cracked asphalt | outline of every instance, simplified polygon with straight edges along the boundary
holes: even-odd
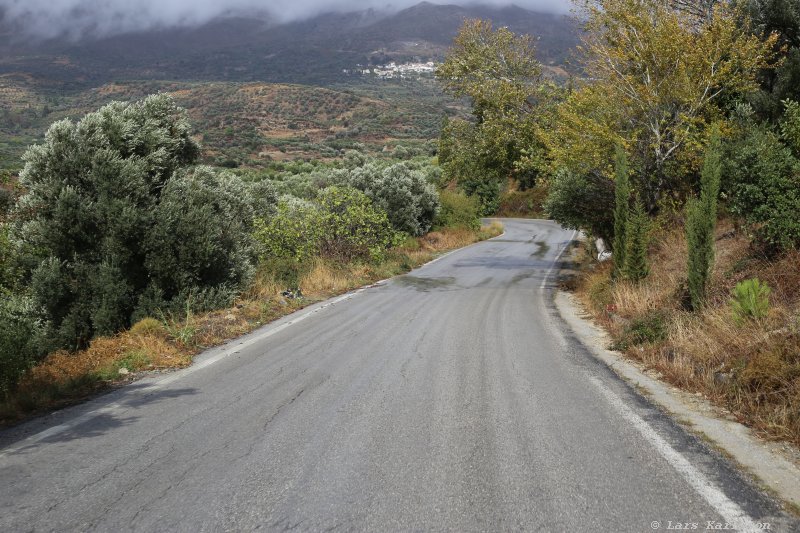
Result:
[[[650,531],[679,523],[725,522],[734,513],[756,524],[770,523],[770,531],[796,531],[799,524],[718,454],[686,432],[590,355],[564,325],[553,307],[554,263],[573,235],[550,221],[505,220],[505,235],[458,251],[409,274],[354,294],[312,313],[303,311],[201,356],[193,369],[141,381],[84,404],[0,433],[0,531],[323,531]]]

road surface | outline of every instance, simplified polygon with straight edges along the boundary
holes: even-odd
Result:
[[[0,433],[0,531],[236,531],[253,529],[315,531],[650,531],[695,523],[698,529],[726,522],[743,530],[768,523],[773,531],[795,530],[798,523],[780,513],[776,504],[745,481],[722,459],[677,426],[589,354],[568,332],[551,305],[557,258],[574,234],[551,222],[506,220],[504,236],[457,251],[405,276],[293,315],[235,342],[202,355],[191,369],[135,383],[86,404]]]

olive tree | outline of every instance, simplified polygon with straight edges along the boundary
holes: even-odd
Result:
[[[439,198],[435,186],[430,183],[423,172],[415,169],[409,163],[399,163],[383,168],[373,163],[351,170],[347,184],[365,193],[377,207],[386,212],[394,229],[416,236],[425,234],[431,227],[439,208]]]
[[[15,211],[15,237],[23,246],[22,264],[28,269],[29,290],[35,307],[43,310],[47,335],[53,346],[82,347],[95,335],[111,333],[126,326],[137,313],[145,313],[191,291],[235,286],[247,277],[249,240],[254,206],[271,202],[265,190],[259,193],[261,200],[255,202],[248,188],[232,175],[217,175],[208,169],[187,170],[198,159],[199,147],[191,137],[186,113],[168,96],[160,93],[135,103],[114,102],[76,122],[64,120],[51,125],[42,144],[30,147],[23,158],[25,166],[19,178],[26,191]]]

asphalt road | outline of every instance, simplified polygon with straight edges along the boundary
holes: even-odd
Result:
[[[90,402],[0,433],[0,531],[147,531],[294,530],[393,531],[650,531],[694,523],[699,530],[726,522],[743,530],[769,522],[772,531],[797,530],[797,522],[780,513],[776,504],[746,481],[721,457],[681,429],[595,359],[568,332],[552,306],[556,259],[573,235],[550,222],[506,220],[506,235],[456,252],[407,275],[289,317],[203,356],[188,370],[139,382]]]

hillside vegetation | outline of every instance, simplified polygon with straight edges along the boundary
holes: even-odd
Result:
[[[0,90],[4,96],[4,120],[0,125],[0,168],[19,168],[20,157],[28,145],[39,139],[50,123],[61,118],[76,118],[112,100],[132,101],[160,91],[172,95],[178,104],[187,109],[196,137],[203,149],[201,157],[205,163],[257,167],[269,166],[271,161],[330,159],[340,157],[345,150],[354,148],[379,155],[385,148],[390,152],[399,145],[418,153],[431,151],[424,144],[438,134],[443,108],[450,108],[453,114],[460,114],[461,105],[443,95],[431,80],[414,80],[378,83],[366,81],[332,89],[306,86],[257,83],[203,83],[147,82],[115,83],[72,94],[56,96],[24,76],[0,76]]]

